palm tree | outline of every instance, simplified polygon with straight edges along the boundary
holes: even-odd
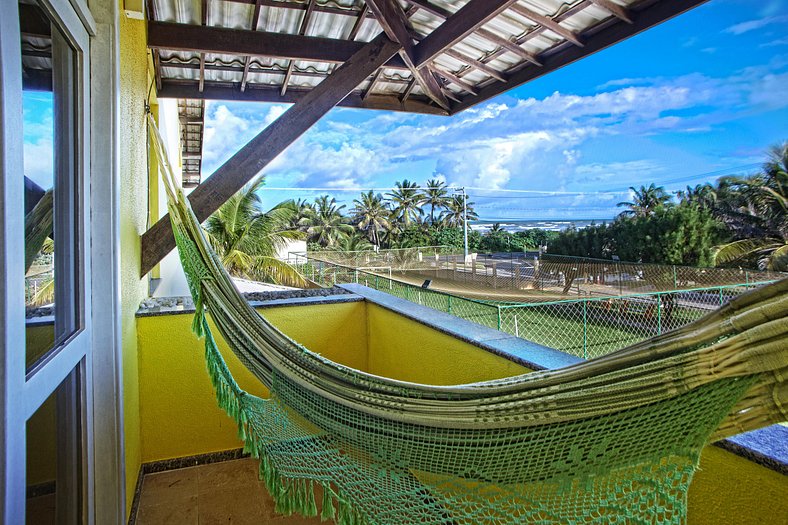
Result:
[[[395,219],[401,222],[406,228],[410,226],[411,222],[416,222],[424,214],[421,205],[424,199],[424,195],[419,191],[419,187],[415,182],[411,182],[406,179],[401,182],[395,182],[396,189],[387,195],[393,206],[393,215]]]
[[[229,199],[207,219],[204,225],[208,240],[230,274],[239,277],[294,286],[306,286],[306,279],[291,266],[276,257],[277,252],[290,240],[303,239],[303,233],[293,229],[290,222],[297,211],[294,201],[285,201],[277,205],[267,212],[263,212],[257,192],[265,180],[261,177],[243,188]]]
[[[314,205],[305,211],[305,216],[300,220],[299,224],[304,227],[311,241],[316,242],[324,247],[333,246],[353,232],[354,228],[348,223],[348,219],[341,213],[345,205],[338,206],[335,198],[325,195],[317,198]]]
[[[671,200],[671,196],[665,191],[663,187],[656,187],[653,182],[647,187],[642,185],[639,190],[634,187],[629,188],[634,195],[633,201],[618,202],[617,207],[626,206],[630,209],[622,212],[620,216],[632,216],[643,217],[651,215],[656,210],[661,207],[666,206]]]
[[[354,200],[355,206],[352,211],[356,222],[359,229],[365,232],[375,246],[380,246],[381,240],[381,232],[391,229],[391,224],[389,219],[390,213],[383,201],[383,197],[380,193],[376,194],[371,190],[361,194],[361,198]]]
[[[430,204],[430,213],[429,217],[431,226],[435,224],[435,208],[444,208],[448,202],[448,189],[446,186],[445,182],[435,179],[430,179],[427,182],[424,194],[423,204]]]
[[[368,251],[373,249],[373,245],[369,242],[365,236],[357,232],[352,235],[347,236],[339,242],[337,247],[339,251],[348,252],[353,252]]]
[[[301,231],[306,232],[306,228],[303,226],[301,224],[302,219],[309,216],[313,207],[312,203],[309,202],[305,199],[298,198],[300,199],[295,200],[294,204],[297,210],[297,212],[291,220],[291,224],[293,228]]]
[[[718,182],[719,203],[714,212],[733,232],[737,240],[717,247],[714,254],[715,264],[723,264],[741,260],[756,259],[760,268],[780,271],[788,270],[788,141],[781,145],[772,147],[767,162],[763,165],[762,173],[749,177],[725,177]]]
[[[709,183],[702,184],[699,184],[694,187],[688,185],[685,190],[680,190],[675,193],[681,202],[686,202],[692,204],[696,204],[701,207],[709,209],[713,208],[717,200],[717,194],[713,185]]]
[[[447,226],[452,227],[463,227],[464,213],[463,214],[464,205],[464,197],[461,195],[453,195],[447,203],[445,211],[441,214],[440,221]],[[468,221],[477,220],[478,216],[473,209],[473,202],[467,202],[467,217]]]
[[[499,222],[495,222],[490,229],[488,233],[491,235],[494,235],[505,231],[504,229]]]

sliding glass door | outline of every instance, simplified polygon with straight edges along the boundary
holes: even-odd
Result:
[[[2,441],[2,523],[87,523],[91,504],[92,366],[89,134],[89,37],[82,20],[68,0],[1,0],[0,23],[0,193],[2,208],[0,219],[0,264],[2,268],[0,367],[3,382],[0,407],[4,417]]]

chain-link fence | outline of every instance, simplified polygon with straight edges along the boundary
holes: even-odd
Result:
[[[718,308],[732,299],[748,290],[766,283],[747,283],[743,284],[664,292],[657,292],[610,297],[598,297],[519,305],[500,305],[501,330],[529,340],[585,358],[598,357],[651,337],[683,326]]]
[[[431,288],[453,295],[488,301],[522,303],[559,301],[571,297],[582,298],[622,296],[641,293],[664,292],[773,281],[786,277],[781,273],[723,268],[698,268],[681,266],[634,263],[533,253],[472,254],[467,259],[445,247],[424,247],[404,249],[356,252],[321,252],[304,254],[297,258],[325,264],[342,266],[377,273],[384,269],[390,278],[418,286],[426,279],[431,280]]]
[[[433,289],[431,282],[425,287],[398,279],[404,273],[412,277],[412,272],[395,271],[385,266],[369,269],[352,268],[309,258],[297,264],[299,271],[312,280],[326,286],[337,284],[356,283],[489,327],[584,358],[598,357],[651,337],[687,324],[718,308],[735,297],[767,282],[747,283],[690,289],[611,296],[590,296],[546,302],[516,303],[485,301],[461,296]]]

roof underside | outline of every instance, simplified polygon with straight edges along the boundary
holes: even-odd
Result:
[[[203,0],[148,0],[148,45],[153,50],[159,97],[295,102],[324,79],[361,46],[382,32],[391,33],[391,17],[405,29],[413,53],[394,57],[365,80],[339,104],[346,106],[441,114],[455,113],[639,32],[701,3],[705,0],[509,0]]]

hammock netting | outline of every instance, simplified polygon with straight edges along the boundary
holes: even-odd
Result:
[[[193,330],[205,339],[205,358],[219,404],[236,422],[247,451],[260,460],[260,473],[281,514],[320,515],[341,525],[420,524],[599,523],[685,524],[686,496],[703,447],[710,441],[786,419],[788,353],[786,349],[788,281],[765,287],[740,297],[700,321],[604,357],[557,370],[541,371],[492,381],[452,386],[421,385],[375,376],[333,362],[301,346],[270,324],[238,293],[217,256],[211,250],[184,194],[177,188],[155,125],[149,118],[151,138],[165,176],[173,231],[196,308]],[[220,353],[206,317],[206,311],[233,353],[271,391],[269,400],[251,395],[239,388]]]

